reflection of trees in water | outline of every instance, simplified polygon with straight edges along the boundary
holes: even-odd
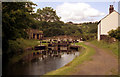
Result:
[[[19,63],[15,64],[12,68],[11,66],[12,69],[7,68],[10,70],[5,71],[11,75],[42,75],[46,73],[57,69],[64,66],[65,65],[71,61],[75,58],[75,57],[76,56],[71,53],[76,53],[77,55],[77,52],[74,52],[67,54],[67,52],[62,52],[60,53],[64,56],[60,58],[58,57],[51,57],[49,56],[44,59],[40,60],[42,61],[39,60],[40,56],[37,60],[37,57],[34,61],[25,63],[26,64]]]
[[[50,50],[52,51],[47,52],[49,51],[44,51],[44,53],[38,53],[36,50],[37,54],[28,54],[28,55],[24,57],[24,62],[29,62],[27,61],[29,58],[29,61],[36,61],[41,60],[39,61],[45,60],[49,58],[54,58],[54,60],[57,56],[57,58],[61,58],[62,55],[65,55],[74,54],[74,56],[77,51],[73,50],[65,52],[54,51]]]

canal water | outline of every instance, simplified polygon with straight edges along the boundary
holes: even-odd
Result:
[[[6,70],[6,74],[9,75],[42,75],[54,70],[58,69],[58,68],[62,67],[71,61],[77,56],[81,53],[79,52],[75,52],[71,54],[64,53],[61,57],[62,58],[58,57],[48,57],[43,60],[42,61],[39,57],[39,59],[35,59],[34,61],[30,62],[23,64],[25,63],[18,63],[11,67],[8,67],[8,70]]]

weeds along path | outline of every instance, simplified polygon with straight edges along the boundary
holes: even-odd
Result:
[[[118,59],[114,56],[107,53],[109,52],[104,52],[106,51],[102,49],[97,47],[94,45],[88,42],[85,42],[84,44],[91,47],[95,49],[96,53],[92,56],[90,61],[86,61],[83,63],[79,65],[75,68],[76,71],[75,72],[71,72],[70,75],[117,75],[118,73]]]

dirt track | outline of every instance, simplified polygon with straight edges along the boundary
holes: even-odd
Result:
[[[94,45],[91,44],[87,42],[85,44],[95,49],[96,53],[90,58],[93,58],[89,61],[84,62],[84,63],[79,65],[76,67],[77,71],[73,74],[71,75],[113,75],[118,74],[118,59],[114,56],[111,54],[110,54],[102,49],[99,48]]]

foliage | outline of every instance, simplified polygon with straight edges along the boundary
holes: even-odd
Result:
[[[82,26],[80,26],[85,34],[88,33],[88,34],[91,33],[97,33],[97,26],[98,22],[91,23],[93,22],[89,22],[87,23],[83,23]]]
[[[49,37],[62,35],[65,33],[60,29],[58,28],[53,28],[52,27],[48,28],[48,29],[44,31],[45,36]]]
[[[2,5],[3,8],[1,9],[3,10],[2,13],[3,13],[2,18],[2,24],[3,22],[2,26],[3,25],[2,29],[4,37],[8,39],[15,40],[17,38],[22,37],[25,31],[23,30],[25,29],[29,26],[30,22],[30,20],[32,17],[31,13],[33,12],[32,9],[33,11],[32,5],[34,5],[33,3],[23,2],[18,2],[20,3],[16,2],[9,2],[11,3],[7,2],[3,2]]]
[[[65,35],[78,35],[83,32],[81,31],[83,30],[79,29],[81,28],[75,25],[65,24],[65,26],[62,26],[63,31],[64,29]]]
[[[12,58],[15,54],[16,56],[22,54],[25,49],[25,48],[30,47],[32,47],[40,44],[41,43],[37,40],[31,40],[20,38],[19,38],[15,40],[9,40],[8,43],[9,41],[9,46],[7,54],[9,54],[9,56],[7,57]]]
[[[31,23],[33,23],[29,26],[33,29],[37,29],[42,30],[42,24],[43,22],[32,19]]]
[[[30,2],[2,2],[2,40],[3,38],[2,43],[3,43],[2,47],[3,53],[4,55],[2,56],[6,58],[4,59],[8,59],[5,57],[8,57],[8,55],[13,53],[15,54],[19,53],[16,50],[20,48],[19,44],[16,41],[17,38],[26,38],[27,36],[26,31],[25,33],[25,28],[26,30],[29,26],[30,24],[31,26],[31,19],[33,19],[33,9],[32,5],[36,5],[34,3]],[[6,61],[8,60],[4,60]]]
[[[64,33],[65,32],[61,29],[64,24],[64,23],[60,21],[54,22],[45,22],[45,21],[41,23],[42,25],[42,29],[45,37],[50,37],[54,36],[63,35]]]
[[[83,37],[83,41],[89,40],[93,40],[96,39],[96,33],[92,33],[94,34],[85,34],[81,37]]]
[[[23,52],[23,46],[25,46],[20,43],[22,42],[10,40],[8,41],[9,43],[9,48],[7,54],[9,54],[9,57],[12,57],[13,55],[17,55]]]
[[[89,40],[93,40],[97,38],[97,26],[98,22],[88,22],[86,23],[79,24],[76,26],[79,26],[83,33],[81,35],[83,39],[83,41]]]
[[[120,40],[120,27],[119,27],[115,30],[112,29],[112,30],[108,32],[109,36],[113,37],[119,40]]]
[[[49,7],[44,7],[46,8],[40,9],[41,8],[37,9],[37,11],[34,17],[35,19],[34,21],[33,19],[33,24],[31,26],[32,28],[42,30],[44,34],[45,37],[50,37],[54,36],[63,35],[64,33],[62,29],[61,28],[63,25],[64,27],[64,22],[60,21],[60,16],[59,18],[56,14],[56,12],[53,8]]]
[[[49,37],[63,35],[72,35],[77,36],[81,35],[82,31],[83,30],[79,29],[81,28],[75,25],[73,25],[65,24],[65,23],[61,21],[56,21],[58,22],[43,22],[42,25],[42,29],[45,37]]]
[[[61,20],[59,19],[61,18],[56,15],[56,12],[53,8],[49,7],[44,7],[46,8],[40,9],[41,8],[37,9],[36,15],[36,19],[40,21],[53,22]]]

